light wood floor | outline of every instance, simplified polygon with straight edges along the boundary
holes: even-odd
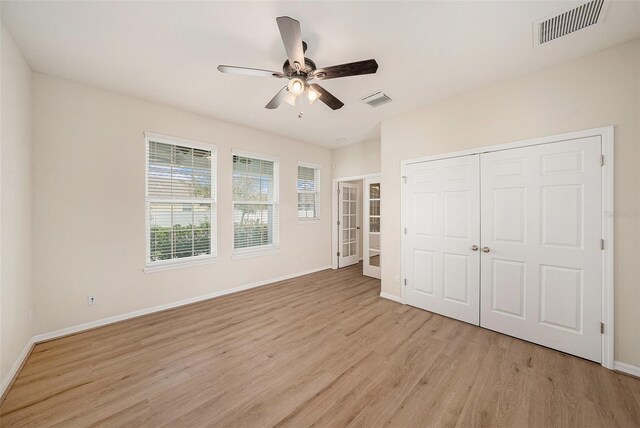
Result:
[[[163,426],[180,427],[203,426],[369,427],[386,425],[398,427],[427,426],[576,426],[640,426],[640,380],[605,370],[599,365],[447,318],[379,298],[379,281],[361,276],[359,265],[335,272],[330,270],[144,317],[37,345],[0,409],[0,426]]]

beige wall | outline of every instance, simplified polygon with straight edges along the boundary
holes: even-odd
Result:
[[[382,206],[382,223],[385,231],[400,229],[400,161],[419,157],[609,125],[615,125],[615,311],[615,360],[640,367],[640,253],[638,244],[640,230],[640,39],[562,65],[443,101],[382,123],[382,174],[387,189]],[[382,283],[383,292],[400,296],[400,233],[387,233],[383,242],[384,265]]]
[[[1,96],[0,168],[1,172],[0,183],[1,207],[0,236],[1,257],[0,270],[0,382],[8,381],[7,375],[32,336],[31,313],[32,313],[31,248],[32,167],[31,118],[31,71],[4,25],[1,23],[1,80],[0,84]]]
[[[373,139],[332,150],[332,178],[351,177],[375,173],[379,173],[381,165],[380,158],[380,139]]]
[[[35,331],[39,334],[277,277],[330,265],[330,191],[322,194],[323,217],[320,222],[302,223],[297,222],[297,162],[304,161],[320,164],[325,172],[331,168],[331,154],[329,150],[243,127],[36,73],[34,79],[35,212],[34,226],[37,236],[34,255]],[[216,144],[218,148],[218,263],[145,274],[145,157],[144,130]],[[275,254],[231,261],[232,242],[231,189],[232,147],[278,156],[280,160],[280,252]],[[322,189],[331,189],[331,176],[327,173],[322,175]],[[94,293],[98,304],[89,308],[85,298]]]

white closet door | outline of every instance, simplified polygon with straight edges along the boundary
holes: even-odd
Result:
[[[478,155],[412,164],[405,168],[407,179],[405,190],[405,218],[406,226],[405,249],[406,303],[414,306],[477,325],[479,321],[479,252],[477,248],[480,236],[479,211],[479,160]]]
[[[481,263],[481,326],[595,361],[601,362],[601,315],[602,281],[601,241],[602,233],[600,136],[483,154],[481,158],[482,244]]]
[[[338,229],[339,237],[339,243],[338,266],[340,268],[355,264],[359,262],[359,226],[357,225],[358,217],[358,187],[354,184],[339,182],[339,197],[340,201],[339,210],[339,225]]]

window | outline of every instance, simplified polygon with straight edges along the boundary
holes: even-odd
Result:
[[[212,145],[146,133],[147,166],[146,192],[147,242],[147,267],[151,268],[182,263],[210,260],[216,256],[216,189],[215,184],[216,148]]]
[[[297,188],[298,196],[298,218],[301,220],[311,220],[320,218],[320,167],[311,164],[299,163],[298,168]]]
[[[258,251],[277,250],[279,242],[279,210],[278,173],[279,165],[278,160],[258,155],[234,151],[233,156],[233,215],[234,237],[234,254],[239,254]]]

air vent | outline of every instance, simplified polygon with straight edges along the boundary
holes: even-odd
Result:
[[[540,45],[601,22],[603,19],[610,0],[593,0],[577,7],[534,24],[534,44]]]
[[[377,107],[381,105],[392,101],[392,99],[381,91],[378,91],[365,97],[361,100],[372,107]]]

